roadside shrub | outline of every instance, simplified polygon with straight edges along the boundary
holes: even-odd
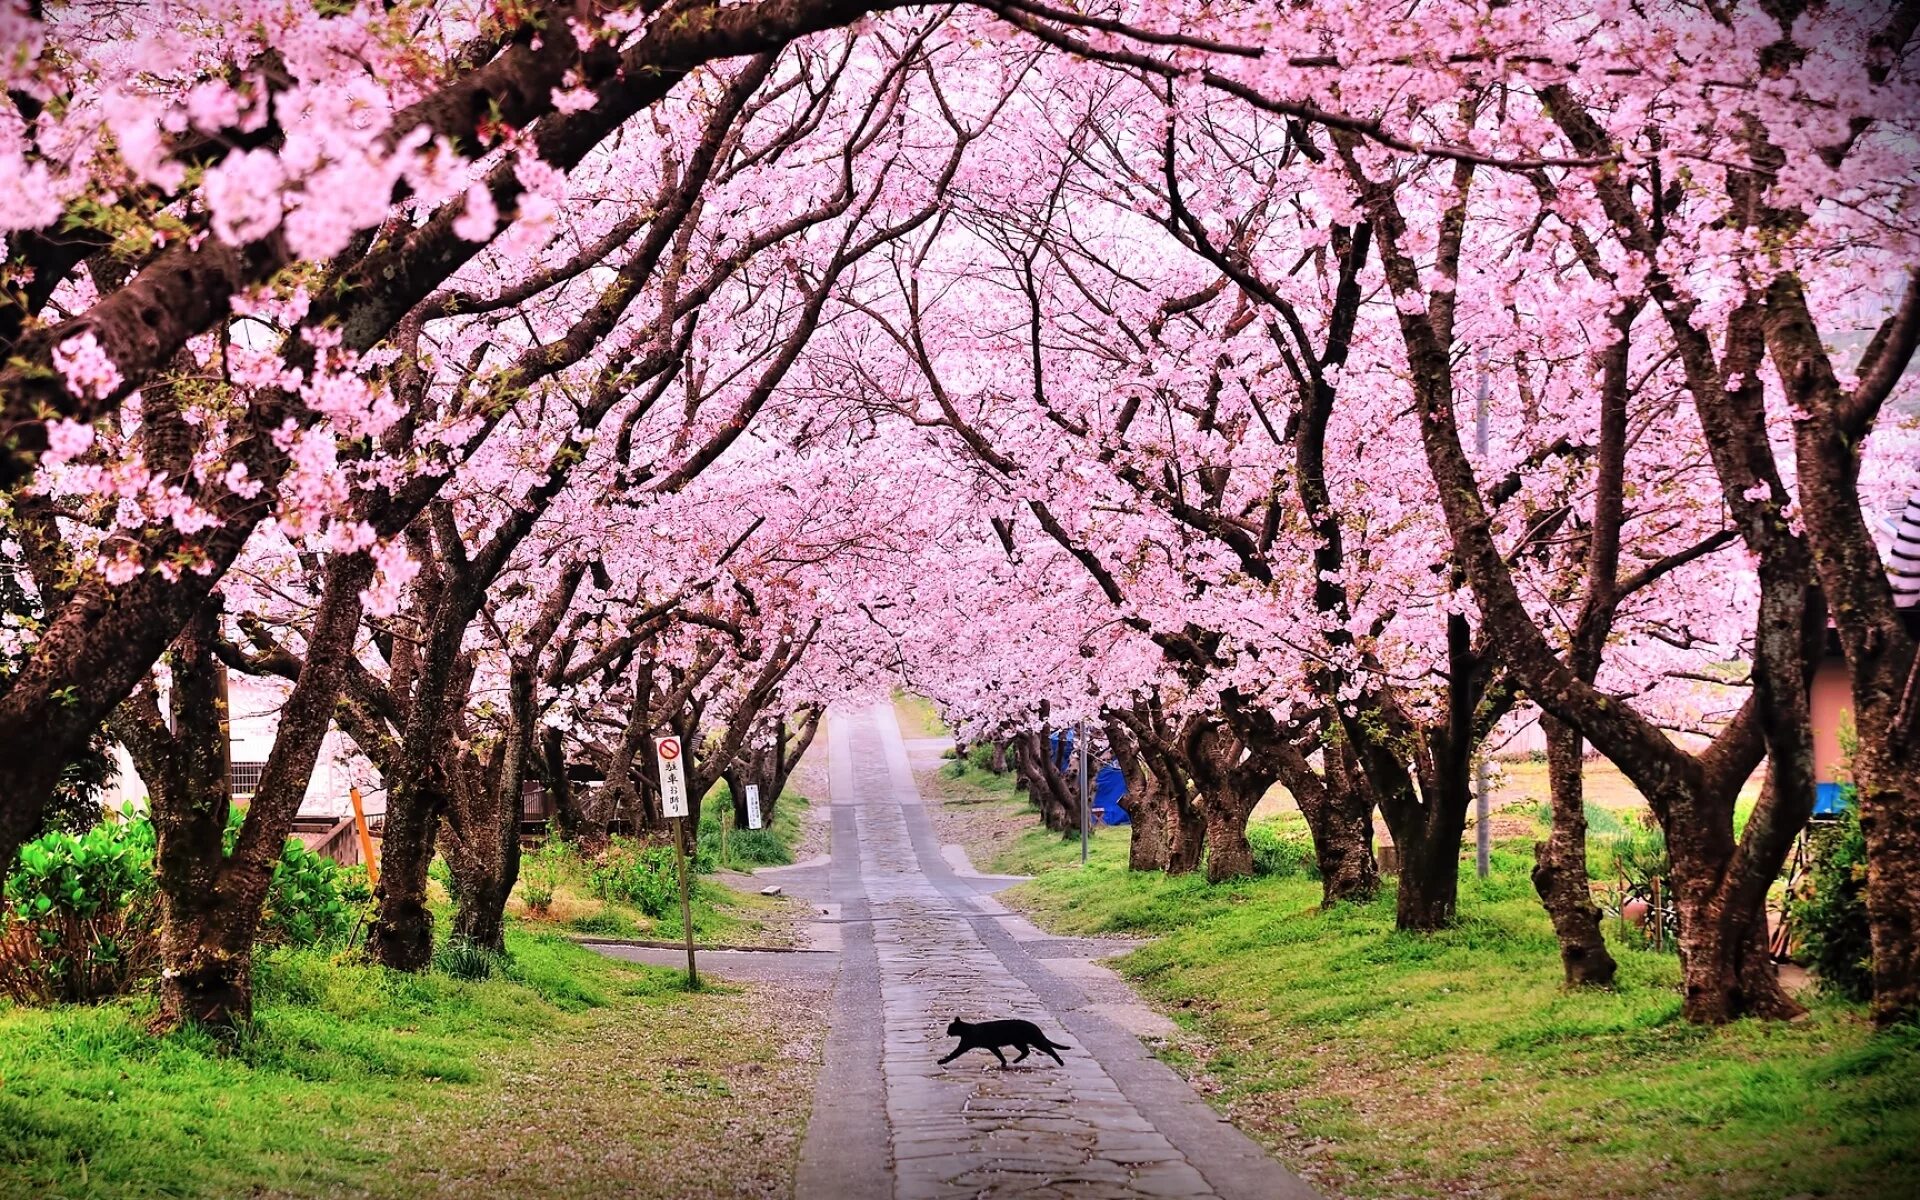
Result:
[[[153,871],[154,842],[151,827],[146,821],[105,822],[79,834],[54,830],[21,847],[14,872],[4,881],[5,912],[0,914],[0,993],[27,1004],[88,1002],[124,993],[150,975],[158,954],[156,886]]]
[[[1309,830],[1275,821],[1263,821],[1248,824],[1247,837],[1252,853],[1253,867],[1257,875],[1285,878],[1296,877],[1318,879],[1318,868]]]
[[[993,747],[985,742],[970,746],[964,763],[984,772],[992,772],[993,766]]]
[[[522,898],[530,912],[543,915],[550,911],[559,884],[563,875],[568,849],[558,837],[549,837],[534,853],[524,857],[520,876]]]
[[[262,944],[301,947],[317,947],[340,944],[348,939],[366,900],[357,904],[347,896],[345,870],[333,860],[314,852],[297,838],[289,838],[275,867],[263,913],[259,939]]]
[[[655,920],[666,916],[678,899],[678,880],[674,852],[669,846],[643,846],[629,839],[615,837],[589,872],[589,885],[594,895],[601,899],[630,904]]]
[[[1852,785],[1843,785],[1843,813],[1838,821],[1821,823],[1810,830],[1812,865],[1803,896],[1792,907],[1803,951],[1825,991],[1861,1001],[1870,998],[1872,981],[1870,936],[1866,903],[1866,848]]]

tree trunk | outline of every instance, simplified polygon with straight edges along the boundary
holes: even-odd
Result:
[[[1259,798],[1258,792],[1250,795],[1237,789],[1228,788],[1211,793],[1205,800],[1206,876],[1209,883],[1217,883],[1253,875],[1252,851],[1246,835],[1247,820]]]
[[[1135,871],[1166,871],[1170,862],[1167,832],[1167,810],[1170,806],[1169,798],[1161,793],[1135,793],[1131,786],[1120,802],[1129,819],[1128,868]]]
[[[1860,816],[1868,857],[1867,896],[1873,967],[1873,1011],[1875,1022],[1883,1026],[1920,1019],[1920,743],[1911,735],[1898,739],[1876,738],[1873,748],[1856,754]]]
[[[1306,758],[1289,745],[1280,753],[1281,779],[1295,799],[1309,828],[1323,889],[1322,908],[1343,902],[1364,903],[1372,900],[1379,889],[1379,873],[1373,845],[1373,795],[1344,742],[1323,749],[1324,772],[1315,772]]]
[[[1546,737],[1553,826],[1547,839],[1536,843],[1532,881],[1553,924],[1568,986],[1611,986],[1617,966],[1606,946],[1601,927],[1602,911],[1594,904],[1588,875],[1582,770],[1582,741],[1578,733],[1550,715],[1542,714],[1541,725]]]
[[[237,923],[222,911],[220,882],[225,864],[224,835],[230,807],[227,688],[213,649],[218,633],[218,600],[210,600],[188,622],[170,653],[172,730],[150,729],[163,744],[156,756],[154,743],[128,722],[117,722],[140,748],[139,759],[149,789],[161,907],[161,974],[158,1028],[173,1029],[188,1023],[229,1030],[251,1018],[251,925],[243,937],[235,937]],[[148,721],[157,722],[158,710],[148,709]]]
[[[516,835],[505,848],[489,844],[486,856],[473,856],[468,870],[454,872],[459,881],[457,906],[453,930],[454,936],[491,951],[503,952],[504,909],[517,878],[520,862],[519,842]]]
[[[1024,732],[1018,739],[1018,768],[1020,776],[1047,829],[1063,834],[1078,833],[1080,813],[1065,779],[1055,764],[1048,730],[1043,728]]]
[[[1389,821],[1401,862],[1396,905],[1396,928],[1405,931],[1429,932],[1450,927],[1457,917],[1460,857],[1470,791],[1464,779],[1444,783],[1422,803],[1405,800],[1414,810]]]
[[[1667,833],[1673,897],[1679,921],[1678,947],[1682,966],[1685,1017],[1694,1023],[1716,1024],[1747,1015],[1781,1019],[1801,1016],[1806,1010],[1784,991],[1767,945],[1765,907],[1767,886],[1779,873],[1779,862],[1756,866],[1752,854],[1735,854],[1732,826],[1733,795],[1729,793],[1713,819],[1671,824]],[[1742,848],[1760,841],[1781,839],[1753,829],[1754,822],[1767,822],[1775,810],[1776,773],[1772,765]],[[1788,841],[1806,820],[1790,816],[1783,824]]]
[[[1181,875],[1197,871],[1204,860],[1207,848],[1207,828],[1204,814],[1189,788],[1183,784],[1172,790],[1169,803],[1165,810],[1167,851],[1165,871],[1168,875]]]
[[[438,788],[425,780],[396,779],[388,781],[389,802],[381,849],[381,872],[376,894],[377,915],[368,932],[367,955],[374,962],[396,970],[421,971],[431,965],[433,952],[433,917],[427,903],[430,864],[435,852],[435,837],[445,802]]]
[[[1807,1011],[1784,990],[1767,944],[1765,915],[1762,908],[1736,913],[1716,902],[1684,898],[1679,902],[1681,931],[1680,944],[1684,998],[1683,1012],[1689,1021],[1702,1024],[1721,1024],[1743,1015],[1786,1020],[1803,1015]]]
[[[1109,742],[1126,783],[1126,790],[1118,802],[1129,818],[1128,866],[1131,871],[1165,870],[1169,862],[1168,811],[1172,804],[1171,794],[1157,772],[1148,767],[1133,737],[1116,718],[1110,718],[1106,721]]]
[[[991,752],[989,770],[996,774],[1005,774],[1009,771],[1008,750],[1008,745],[1006,741],[1001,739],[991,741]]]

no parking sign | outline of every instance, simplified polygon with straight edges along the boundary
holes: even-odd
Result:
[[[682,744],[678,736],[668,735],[655,738],[656,753],[660,779],[663,817],[671,818],[684,818],[689,814],[689,807]]]

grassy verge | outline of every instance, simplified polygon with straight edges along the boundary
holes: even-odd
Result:
[[[685,936],[677,900],[658,918],[636,906],[596,894],[591,879],[592,864],[569,848],[556,846],[553,851],[530,851],[523,860],[521,878],[509,902],[508,912],[531,926],[553,928],[569,934],[628,939],[677,940]],[[706,944],[788,945],[792,942],[799,909],[791,898],[762,896],[708,875],[693,879],[691,902],[695,941]],[[722,815],[732,809],[724,783],[703,803],[698,859],[721,872],[749,872],[758,867],[789,863],[805,832],[807,800],[790,792],[782,794],[770,826],[761,830],[728,830],[722,851]],[[531,885],[545,886],[553,896],[545,911],[533,912],[525,902]]]
[[[1815,997],[1810,1017],[1791,1024],[1744,1022],[1714,1030],[1681,1021],[1676,958],[1620,945],[1621,983],[1613,992],[1569,994],[1560,989],[1556,943],[1529,885],[1530,842],[1498,842],[1491,877],[1482,883],[1465,863],[1459,927],[1434,936],[1395,933],[1391,891],[1372,904],[1319,912],[1319,884],[1303,876],[1265,877],[1221,886],[1125,871],[1125,830],[1096,833],[1091,867],[1080,870],[1077,845],[1029,828],[991,848],[982,869],[1038,876],[1001,896],[1062,934],[1177,934],[1122,958],[1120,969],[1191,1034],[1168,1055],[1240,1124],[1333,1194],[1348,1196],[1658,1197],[1909,1196],[1920,1173],[1920,1031],[1874,1035],[1857,1006]],[[952,819],[988,823],[1024,808],[994,778],[947,769],[936,782]]]
[[[514,1195],[524,1197],[762,1195],[785,1188],[809,1102],[818,1046],[793,1041],[792,1029],[811,1028],[825,995],[794,988],[748,997],[682,991],[673,972],[607,960],[560,937],[515,926],[509,936],[510,960],[493,978],[467,983],[442,974],[402,975],[305,952],[275,953],[259,963],[257,1023],[231,1050],[191,1032],[157,1039],[145,1032],[151,1000],[45,1010],[0,1010],[0,1196],[137,1197]],[[743,1110],[756,1114],[748,1132],[732,1126]]]
[[[894,708],[903,736],[910,739],[940,737],[950,732],[930,700],[912,693],[896,692],[893,698]]]

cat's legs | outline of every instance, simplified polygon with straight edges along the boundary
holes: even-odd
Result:
[[[1064,1061],[1056,1051],[1050,1046],[1044,1045],[1039,1047],[1047,1054],[1054,1059],[1057,1064],[1064,1066]]]
[[[951,1062],[962,1054],[968,1047],[963,1044],[943,1058],[939,1059],[937,1065],[944,1065]]]
[[[1012,1061],[1017,1064],[1029,1056],[1032,1047],[1028,1045],[1022,1044],[1019,1055]]]
[[[1004,1055],[997,1046],[988,1047],[998,1060],[1004,1070],[1009,1065]]]

